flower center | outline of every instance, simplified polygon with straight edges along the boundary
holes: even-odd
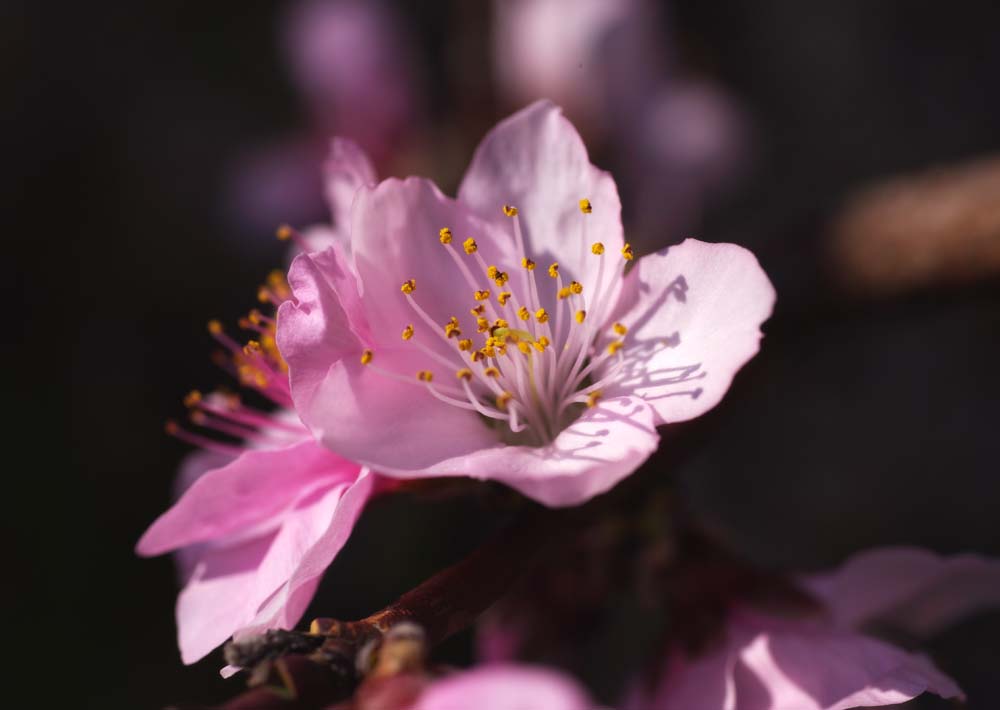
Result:
[[[419,370],[415,379],[379,367],[371,349],[363,352],[361,362],[383,376],[426,388],[435,398],[450,405],[475,412],[499,425],[507,442],[543,445],[550,442],[587,407],[595,407],[605,388],[619,378],[623,367],[622,349],[627,328],[620,323],[605,325],[623,268],[615,268],[607,275],[606,260],[610,258],[601,242],[590,244],[591,257],[599,260],[593,293],[586,293],[583,285],[575,280],[565,283],[557,262],[547,267],[547,284],[536,282],[536,262],[526,254],[517,208],[505,204],[502,211],[512,222],[512,234],[517,258],[526,278],[511,280],[508,273],[484,261],[474,238],[468,238],[456,249],[452,232],[447,226],[439,231],[439,240],[457,266],[468,289],[469,315],[453,315],[444,323],[437,323],[420,304],[415,278],[403,282],[401,290],[418,321],[404,327],[401,337],[455,377],[442,382],[435,370]],[[582,244],[587,244],[587,216],[594,211],[589,199],[579,201]],[[545,288],[554,290],[554,313],[544,307],[540,295]],[[439,338],[445,342],[447,355],[425,343],[425,338]],[[620,254],[627,261],[633,258],[632,248],[626,243]],[[597,381],[592,375],[604,371]]]

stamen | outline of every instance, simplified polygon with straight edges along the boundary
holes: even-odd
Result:
[[[483,374],[488,377],[497,378],[501,375],[499,369],[493,366],[490,366],[483,371]]]
[[[430,383],[433,379],[433,373],[428,370],[421,370],[416,374],[418,381]]]
[[[309,247],[300,233],[288,224],[281,224],[276,230],[275,235],[279,241],[293,241],[302,251],[309,252]]]
[[[558,262],[554,262],[549,266],[548,271],[548,275],[553,278],[557,278],[559,274],[559,266]]]
[[[513,395],[509,392],[505,391],[498,394],[495,401],[498,409],[502,411],[506,411],[508,404],[513,398]]]
[[[505,285],[509,279],[507,272],[499,271],[495,275],[493,280],[498,287],[501,287]]]
[[[602,242],[596,242],[591,246],[591,250],[594,255],[603,255],[605,251],[605,248]]]
[[[626,261],[630,261],[634,259],[634,254],[632,246],[626,242],[622,248],[621,251],[623,257]]]
[[[416,285],[415,279],[410,278],[402,283],[401,288],[401,292],[408,295],[413,293],[415,291]]]
[[[527,321],[529,320],[531,316],[530,312],[527,307],[521,306],[517,312],[518,317],[522,320]]]
[[[536,267],[536,263],[532,260],[526,257],[523,257],[521,263],[523,268],[529,271],[533,271]]]
[[[613,341],[607,346],[607,350],[610,355],[616,354],[623,346],[623,341]]]
[[[456,378],[464,380],[469,380],[472,378],[473,374],[472,370],[468,368],[461,368],[456,373]]]
[[[513,206],[505,204],[502,209],[505,216],[510,217],[514,217],[518,215],[518,209]]]
[[[373,358],[373,351],[369,349],[365,349],[362,353],[360,359],[361,364],[367,366],[372,362]]]
[[[404,341],[408,341],[413,337],[414,333],[414,328],[412,324],[407,324],[403,330],[401,336]]]
[[[539,323],[545,323],[549,320],[549,316],[547,312],[544,308],[539,308],[535,313],[535,317]]]
[[[452,242],[453,236],[451,229],[447,227],[443,227],[439,232],[439,240],[442,244],[447,245]]]
[[[461,339],[458,343],[458,347],[460,351],[469,351],[472,347],[473,344],[471,339]]]
[[[511,297],[511,292],[502,292],[498,294],[497,299],[501,306],[505,306]]]
[[[578,282],[574,280],[570,282],[569,286],[567,287],[572,294],[577,295],[582,294],[583,290],[583,286]]]
[[[595,390],[587,396],[586,406],[589,408],[594,408],[597,404],[598,400],[601,400],[602,394],[600,390]]]
[[[621,336],[626,335],[628,330],[626,326],[619,322],[615,322],[612,327],[615,333]]]
[[[582,324],[585,320],[586,316],[586,310],[578,310],[575,314],[575,319],[578,323]]]
[[[481,305],[476,306],[470,310],[470,314],[474,316],[478,316],[482,314],[485,309],[485,305],[479,304]]]
[[[466,254],[470,255],[476,252],[478,248],[476,241],[470,237],[463,242],[463,248]]]
[[[591,203],[589,199],[584,198],[579,200],[579,208],[583,214],[591,214],[593,209]]]
[[[477,301],[484,301],[490,298],[491,294],[490,290],[477,290],[474,294],[474,299]]]

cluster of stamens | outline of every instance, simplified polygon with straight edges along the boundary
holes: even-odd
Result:
[[[459,269],[469,290],[471,319],[464,321],[454,314],[445,323],[437,323],[418,302],[416,278],[407,279],[399,288],[418,320],[403,327],[401,338],[456,375],[454,382],[435,380],[433,371],[425,369],[416,373],[416,378],[381,368],[372,350],[363,351],[360,362],[383,376],[424,387],[437,399],[506,424],[513,433],[525,431],[539,444],[550,442],[583,407],[596,407],[602,391],[621,374],[625,326],[617,322],[604,332],[598,332],[614,304],[610,300],[624,269],[617,268],[605,279],[606,250],[602,242],[591,243],[590,252],[599,261],[593,295],[584,293],[584,286],[574,279],[565,284],[557,262],[548,266],[547,273],[554,286],[557,306],[552,314],[540,303],[535,261],[526,255],[517,207],[503,205],[503,214],[511,219],[516,255],[525,276],[518,289],[507,272],[485,262],[473,237],[466,238],[456,250],[451,228],[442,228],[437,237]],[[586,241],[586,217],[594,211],[589,199],[580,200],[582,238]],[[447,355],[426,341],[429,337],[444,340]],[[626,262],[633,259],[633,249],[626,243],[620,255]],[[598,351],[595,344],[607,340],[607,345]],[[600,371],[600,380],[591,378]]]
[[[208,324],[208,331],[223,348],[212,354],[214,362],[235,377],[243,387],[254,391],[280,407],[290,408],[292,404],[288,382],[288,367],[276,345],[276,321],[255,308],[237,321],[240,328],[251,333],[251,337],[242,344],[226,333],[221,321],[211,320]],[[297,434],[305,431],[300,424],[282,421],[265,411],[248,405],[236,394],[220,390],[206,395],[193,389],[184,399],[192,423],[213,433],[233,438],[244,444],[286,433]],[[176,421],[170,420],[166,426],[167,432],[201,448],[237,456],[242,450],[242,446],[182,428]],[[291,297],[291,292],[283,274],[275,270],[258,289],[258,301],[276,306]]]

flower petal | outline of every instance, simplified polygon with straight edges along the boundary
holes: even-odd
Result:
[[[801,583],[807,590],[826,604],[835,623],[845,627],[859,627],[868,623],[887,622],[914,634],[927,636],[963,617],[988,608],[1000,607],[1000,562],[971,554],[946,557],[918,548],[895,547],[870,550],[854,555],[834,572],[806,577]]]
[[[891,705],[908,701],[925,692],[931,692],[947,698],[961,697],[961,692],[953,682],[941,673],[924,657],[908,653],[881,641],[857,634],[826,628],[801,625],[760,632],[739,651],[740,663],[735,672],[738,698],[735,710],[845,710],[849,708]]]
[[[360,187],[375,185],[377,181],[377,175],[374,167],[369,158],[361,147],[353,141],[345,138],[336,137],[331,140],[330,151],[323,167],[324,189],[326,200],[330,209],[335,232],[345,246],[349,246],[350,213],[355,196]]]
[[[614,318],[629,328],[622,351],[624,373],[614,391],[644,397],[657,412],[657,424],[689,420],[712,408],[721,400],[737,371],[759,350],[760,325],[770,316],[776,296],[773,287],[751,252],[734,244],[711,244],[689,239],[658,253],[642,258],[625,279],[625,286]]]
[[[583,141],[558,107],[547,101],[538,101],[501,122],[486,136],[477,149],[459,190],[458,199],[492,221],[502,220],[501,208],[506,202],[518,207],[527,253],[540,264],[559,262],[566,282],[574,278],[582,283],[587,294],[593,294],[600,260],[591,253],[590,245],[599,240],[606,248],[606,259],[611,259],[603,280],[606,289],[614,271],[625,267],[620,252],[624,244],[620,201],[613,177],[591,164]],[[590,200],[594,211],[587,215],[581,213],[579,202],[585,198]],[[615,303],[613,291],[607,303]]]
[[[193,663],[235,634],[257,632],[269,628],[290,628],[297,623],[309,602],[322,574],[342,547],[363,507],[372,493],[374,477],[355,466],[356,480],[334,481],[332,486],[314,492],[285,516],[276,531],[234,544],[206,547],[177,603],[178,637],[184,663]]]
[[[426,469],[425,475],[466,475],[478,478],[503,482],[530,498],[549,506],[565,506],[576,505],[608,490],[639,467],[656,448],[659,440],[653,421],[654,413],[640,398],[619,397],[600,401],[560,433],[552,443],[543,447],[496,445],[443,461]]]
[[[583,688],[573,679],[549,669],[519,665],[488,665],[446,677],[434,683],[422,693],[412,710],[534,710],[590,710],[594,707]]]
[[[500,436],[483,423],[477,414],[439,401],[414,376],[422,363],[413,361],[413,353],[397,349],[377,351],[372,363],[382,369],[412,379],[413,386],[391,379],[361,364],[358,358],[322,364],[322,380],[311,392],[303,394],[296,390],[296,359],[291,358],[293,396],[304,421],[324,444],[345,457],[367,464],[374,462],[373,468],[383,473],[413,473],[433,466],[441,461],[469,454],[478,449],[495,446]],[[449,384],[456,379],[451,374],[446,381],[443,374],[439,379]]]
[[[138,554],[146,556],[156,555],[195,543],[230,535],[270,520],[292,506],[305,492],[326,481],[354,476],[358,468],[310,440],[281,449],[247,451],[230,464],[205,474],[192,484],[176,504],[156,520],[136,545]]]

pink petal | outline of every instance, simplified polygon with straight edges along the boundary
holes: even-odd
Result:
[[[235,634],[260,631],[266,628],[290,628],[297,623],[313,594],[323,572],[342,547],[371,492],[373,477],[356,468],[357,481],[333,481],[333,485],[315,492],[284,516],[278,530],[246,541],[206,548],[189,581],[179,596],[177,606],[178,639],[184,663],[193,663]]]
[[[228,465],[203,475],[192,485],[175,505],[157,519],[140,540],[136,548],[138,554],[146,556],[156,555],[188,545],[229,535],[270,520],[288,508],[308,490],[325,481],[343,479],[354,475],[358,467],[344,460],[310,440],[281,449],[248,451]]]
[[[475,261],[464,253],[461,242],[470,235],[477,241],[480,254],[487,263],[510,269],[512,279],[518,272],[514,268],[513,244],[510,235],[475,217],[466,207],[443,195],[431,181],[410,177],[404,181],[389,179],[374,188],[362,188],[357,193],[352,214],[351,243],[367,316],[376,346],[393,347],[400,345],[400,333],[407,324],[413,324],[425,345],[456,358],[454,346],[445,347],[438,333],[431,333],[400,291],[401,283],[412,278],[417,281],[413,299],[430,315],[435,324],[443,324],[452,316],[458,317],[463,327],[474,333],[475,319],[468,313],[474,289],[493,287]],[[474,275],[475,288],[468,284],[440,241],[439,232],[444,226],[453,230],[455,249]]]
[[[636,693],[631,700],[630,710],[844,710],[848,708],[890,705],[905,702],[927,691],[949,698],[962,696],[956,685],[922,656],[906,652],[881,641],[821,624],[748,614],[734,614],[721,644],[693,660],[674,650],[669,657],[663,678],[653,693]]]
[[[581,686],[569,677],[549,669],[516,665],[489,665],[446,677],[432,684],[420,697],[411,710],[591,710],[594,706]]]
[[[866,551],[853,556],[838,569],[830,573],[808,577],[801,582],[811,593],[826,604],[834,621],[843,627],[857,627],[874,622],[889,622],[914,634],[927,636],[963,617],[988,608],[1000,607],[1000,562],[971,554],[946,557],[922,549],[898,547]]]
[[[459,201],[492,220],[504,220],[500,208],[506,203],[518,207],[528,255],[540,264],[559,262],[565,281],[575,278],[582,283],[587,293],[594,293],[599,261],[590,251],[590,244],[601,241],[608,251],[604,285],[610,283],[613,270],[625,267],[620,251],[624,243],[620,202],[614,181],[610,175],[590,164],[583,141],[559,108],[547,101],[538,101],[499,123],[480,144],[459,189]],[[581,198],[590,199],[593,213],[583,216],[578,205]],[[614,291],[608,303],[615,303]]]
[[[331,212],[332,222],[339,238],[347,245],[349,238],[351,208],[359,187],[376,185],[377,175],[369,158],[358,144],[346,138],[334,137],[331,142],[330,152],[323,167],[324,186],[326,199]]]
[[[629,328],[623,353],[625,361],[624,377],[617,386],[617,391],[645,398],[656,411],[658,424],[691,419],[712,408],[721,400],[737,371],[759,350],[760,325],[769,317],[776,297],[773,287],[751,252],[734,244],[711,244],[689,239],[658,253],[642,258],[627,277],[615,318]]]
[[[620,397],[600,401],[596,407],[586,410],[580,418],[563,430],[551,444],[541,447],[495,445],[442,461],[425,469],[421,475],[463,475],[502,482],[534,500],[550,506],[576,505],[608,490],[639,467],[656,448],[659,438],[653,423],[654,413],[640,399]]]

